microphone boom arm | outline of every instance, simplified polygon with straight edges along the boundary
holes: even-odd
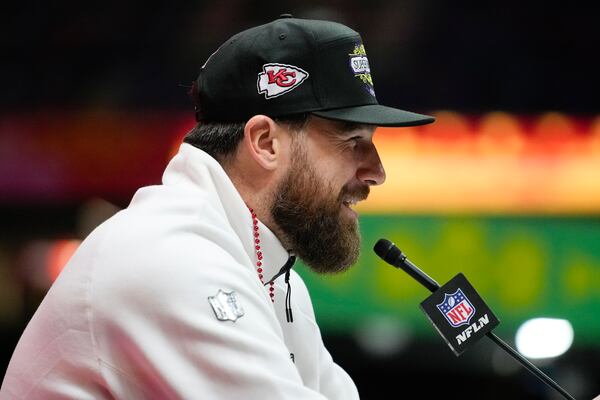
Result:
[[[377,255],[389,264],[404,271],[423,286],[433,293],[441,287],[439,284],[407,259],[406,255],[390,241],[385,239],[380,239],[375,245],[374,250]],[[576,400],[570,394],[547,375],[491,331],[485,334],[489,338],[530,372],[544,383],[557,391],[568,400]]]

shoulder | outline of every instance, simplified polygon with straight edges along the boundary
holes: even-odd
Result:
[[[106,222],[88,237],[82,245],[82,255],[74,259],[76,268],[89,269],[91,295],[94,307],[105,308],[108,312],[112,306],[121,309],[146,305],[145,309],[159,309],[169,302],[174,303],[214,295],[219,289],[261,293],[260,283],[251,269],[251,264],[238,237],[224,218],[220,216],[218,211],[207,208],[210,203],[196,197],[196,208],[188,207],[188,200],[168,202],[161,206],[154,201],[141,203],[122,211]]]
[[[108,292],[125,296],[142,296],[154,298],[158,295],[171,296],[184,293],[188,291],[197,293],[211,287],[236,286],[248,284],[249,269],[243,262],[243,249],[236,236],[220,227],[187,221],[170,221],[155,217],[148,219],[138,216],[127,216],[110,226],[99,241],[97,250],[91,261],[93,269],[92,280],[95,290]]]
[[[117,245],[113,239],[108,241],[117,247],[111,248],[104,244],[104,252],[94,260],[93,272],[91,276],[90,307],[95,331],[111,334],[113,328],[128,331],[131,336],[143,331],[159,331],[169,335],[175,335],[182,329],[195,335],[208,331],[220,331],[225,327],[215,315],[218,311],[210,300],[221,292],[225,294],[232,293],[234,297],[218,298],[219,303],[234,301],[247,312],[235,325],[237,331],[263,331],[278,332],[280,328],[270,306],[267,296],[250,263],[242,263],[232,255],[236,246],[235,239],[229,237],[229,242],[217,243],[205,237],[189,231],[179,231],[157,238],[152,235],[141,235],[139,244],[129,240]]]

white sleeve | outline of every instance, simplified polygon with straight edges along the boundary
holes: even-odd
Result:
[[[312,323],[316,332],[318,339],[316,344],[317,348],[319,370],[319,391],[329,399],[350,400],[359,400],[359,395],[355,383],[345,370],[336,363],[325,346],[322,339],[320,329],[316,323],[316,319],[311,299],[307,288],[302,278],[293,271],[294,299],[300,310]]]
[[[269,300],[256,277],[249,268],[237,264],[227,252],[208,242],[200,243],[190,235],[187,239],[180,237],[159,243],[146,243],[147,248],[124,256],[114,249],[110,256],[95,260],[90,303],[93,338],[98,360],[110,391],[116,398],[205,399],[304,399],[326,399],[322,395],[305,387],[284,343],[281,331]],[[236,322],[218,320],[207,298],[216,294],[220,290],[236,293],[238,304],[245,313]]]
[[[337,364],[333,360],[327,349],[323,346],[321,353],[321,385],[320,390],[328,399],[359,400],[357,388],[351,377]]]

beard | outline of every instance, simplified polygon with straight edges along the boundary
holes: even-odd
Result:
[[[343,199],[349,196],[359,199],[365,199],[369,193],[369,185],[360,185],[352,187],[345,184],[337,195],[334,189],[318,175],[308,161],[306,152],[301,148],[297,148],[289,171],[278,185],[271,207],[271,215],[283,238],[283,242],[314,271],[320,273],[338,273],[346,270],[357,261],[360,249],[360,236],[357,219],[342,216]]]

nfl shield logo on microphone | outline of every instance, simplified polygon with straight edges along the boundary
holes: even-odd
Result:
[[[460,288],[452,294],[445,294],[444,301],[436,306],[437,307],[452,327],[458,327],[462,325],[468,325],[471,319],[475,314],[475,308],[469,300],[464,294],[462,290]]]

